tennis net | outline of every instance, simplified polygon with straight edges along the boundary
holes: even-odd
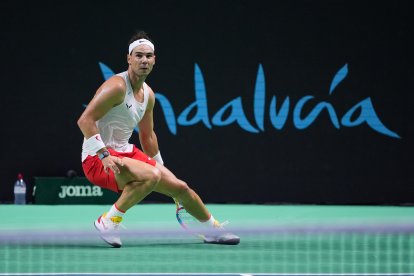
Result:
[[[125,273],[237,273],[253,275],[260,274],[414,274],[414,223],[394,224],[376,223],[360,224],[330,224],[313,225],[245,227],[228,228],[241,237],[241,243],[236,246],[208,245],[178,228],[169,227],[146,228],[122,230],[123,247],[119,249],[110,248],[98,238],[95,232],[87,230],[77,231],[73,230],[53,231],[38,230],[0,231],[0,273],[78,273],[91,273],[99,275],[106,273],[120,274]]]

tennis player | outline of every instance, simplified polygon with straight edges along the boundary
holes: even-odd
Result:
[[[89,181],[96,185],[120,193],[119,198],[107,213],[100,216],[94,223],[103,240],[114,247],[121,247],[121,241],[119,233],[119,225],[125,212],[154,191],[176,199],[180,202],[189,213],[205,225],[209,236],[203,235],[204,242],[220,244],[238,244],[240,239],[236,235],[225,232],[223,228],[207,209],[197,193],[165,167],[159,148],[157,137],[154,131],[153,112],[155,101],[155,94],[145,81],[155,65],[156,56],[154,44],[145,32],[139,31],[130,39],[127,57],[128,70],[118,74],[105,81],[99,88],[81,116],[78,120],[78,125],[84,136],[82,151],[82,164],[85,175]],[[133,144],[129,144],[129,140],[136,125],[139,130],[139,138],[142,151]]]

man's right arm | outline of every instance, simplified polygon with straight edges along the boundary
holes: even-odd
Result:
[[[122,78],[118,76],[114,76],[105,82],[97,91],[93,98],[87,106],[85,110],[77,121],[78,125],[86,140],[85,145],[87,145],[98,155],[107,151],[104,143],[98,138],[100,137],[96,122],[106,114],[112,108],[122,103],[124,99],[126,91],[125,83]],[[118,158],[112,158],[112,156],[106,156],[101,159],[105,170],[108,174],[108,169],[110,169],[116,173],[119,173],[119,170],[115,163],[117,163],[122,166],[122,161]],[[93,137],[95,136],[96,140]]]
[[[126,89],[125,83],[120,76],[114,76],[102,84],[78,120],[77,123],[85,138],[88,139],[94,135],[99,133],[96,122],[104,116],[113,107],[122,103],[124,98]]]

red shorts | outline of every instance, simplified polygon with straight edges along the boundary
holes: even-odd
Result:
[[[87,179],[92,183],[98,186],[117,192],[121,192],[118,187],[114,174],[110,169],[108,175],[105,171],[101,161],[97,155],[94,156],[88,156],[82,163],[83,170]],[[126,157],[141,161],[154,166],[156,165],[156,161],[149,157],[134,145],[132,152],[118,152],[114,150],[109,148],[108,150],[112,156],[116,156],[120,158]]]

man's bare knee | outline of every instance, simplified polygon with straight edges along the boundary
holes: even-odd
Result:
[[[152,185],[156,186],[161,179],[162,175],[161,171],[158,168],[154,167],[153,167],[150,172],[149,174],[148,181],[152,183]]]
[[[177,186],[176,190],[173,196],[175,198],[179,198],[184,197],[191,193],[192,191],[190,187],[183,181],[178,180],[179,182]]]

